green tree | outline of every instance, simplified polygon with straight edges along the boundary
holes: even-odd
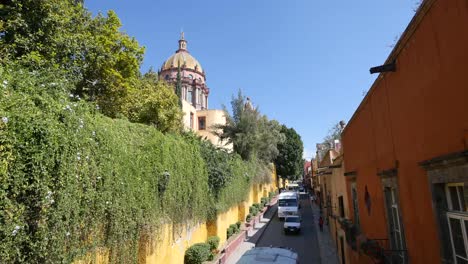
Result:
[[[285,136],[281,131],[282,126],[278,121],[274,120],[270,120],[264,115],[258,121],[258,134],[256,142],[256,149],[257,157],[264,162],[267,163],[273,162],[279,153],[278,145],[284,142]]]
[[[229,114],[227,109],[224,105],[224,110],[226,118],[226,125],[219,124],[214,126],[217,135],[227,144],[233,144],[233,150],[241,156],[245,160],[251,159],[254,155],[254,148],[256,144],[256,138],[258,131],[258,126],[257,122],[260,118],[260,114],[258,110],[250,107],[246,107],[246,97],[242,95],[241,89],[239,91],[237,97],[232,96],[231,105],[233,115]]]
[[[144,75],[141,79],[136,82],[137,88],[131,90],[123,107],[123,111],[130,121],[135,122],[143,123],[155,126],[159,130],[163,132],[180,132],[182,128],[182,119],[183,113],[179,106],[179,99],[174,92],[173,87],[161,81],[157,81],[157,74],[151,71]]]
[[[341,134],[345,126],[345,122],[344,121],[340,121],[334,125],[329,129],[328,133],[324,139],[324,143],[328,143],[330,145],[328,146],[333,146],[334,142],[334,140],[340,140],[341,138]]]
[[[278,153],[277,145],[284,138],[280,132],[280,126],[278,122],[274,120],[270,120],[259,112],[258,107],[254,108],[247,97],[243,96],[241,91],[239,90],[237,97],[233,97],[231,102],[232,110],[231,116],[225,106],[224,108],[226,119],[226,125],[214,125],[217,136],[228,144],[232,142],[234,151],[240,155],[245,160],[249,160],[254,158],[258,158],[265,163],[272,162]]]
[[[40,1],[30,0],[11,0],[2,2],[0,6],[0,62],[18,61],[22,64],[33,69],[48,67],[62,69],[69,74],[68,80],[75,83],[74,93],[91,101],[96,101],[104,113],[109,116],[114,117],[121,113],[125,99],[134,82],[140,75],[139,70],[143,57],[144,50],[135,39],[120,31],[121,23],[114,11],[109,11],[106,17],[100,14],[93,18],[80,1],[66,0],[44,0]]]
[[[341,140],[341,134],[346,124],[343,120],[334,125],[330,128],[327,134],[324,138],[322,143],[318,144],[317,145],[317,157],[320,162],[321,160],[329,149],[333,148],[335,144],[335,140]]]
[[[282,179],[296,180],[302,173],[303,159],[302,160],[303,152],[303,143],[299,134],[292,128],[287,128],[284,124],[281,128],[281,132],[285,135],[286,140],[278,145],[279,153],[275,160],[275,162],[277,173]]]

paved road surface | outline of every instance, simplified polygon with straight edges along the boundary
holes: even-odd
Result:
[[[303,220],[301,233],[299,235],[291,234],[285,235],[283,232],[283,226],[284,222],[279,220],[276,213],[262,236],[257,243],[257,247],[265,246],[284,247],[291,248],[299,254],[299,263],[304,264],[320,264],[320,258],[317,237],[317,220],[313,219],[311,205],[307,195],[302,194],[301,207],[301,212]],[[276,212],[276,207],[272,211]]]

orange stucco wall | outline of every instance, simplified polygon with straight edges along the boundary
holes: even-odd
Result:
[[[431,202],[431,195],[427,175],[417,162],[466,149],[466,134],[468,130],[468,82],[466,78],[468,55],[468,2],[464,0],[435,0],[432,4],[417,26],[397,56],[397,71],[381,74],[356,112],[343,133],[343,145],[345,153],[345,171],[356,171],[361,227],[364,234],[371,238],[388,237],[385,217],[381,181],[376,172],[398,167],[398,181],[402,219],[405,230],[408,252],[412,263],[439,263],[441,258],[439,240]],[[368,214],[364,200],[364,189],[367,184],[372,203],[370,215]],[[367,261],[354,254],[354,263],[366,263]],[[348,204],[352,212],[350,196]]]

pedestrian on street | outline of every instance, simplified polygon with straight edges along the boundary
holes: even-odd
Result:
[[[320,231],[323,231],[323,220],[322,216],[320,216],[318,224],[319,224]]]

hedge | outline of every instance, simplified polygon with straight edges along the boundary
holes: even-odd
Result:
[[[111,250],[110,263],[133,263],[137,262],[138,242],[142,233],[156,234],[161,223],[173,223],[177,233],[184,223],[203,221],[245,199],[255,176],[257,167],[254,161],[245,162],[238,156],[216,149],[193,136],[162,134],[153,127],[129,122],[122,119],[111,119],[99,114],[99,106],[84,101],[73,94],[73,84],[57,71],[29,71],[19,68],[0,67],[0,184],[0,249],[1,263],[69,263],[103,246]],[[215,184],[215,165],[227,168],[223,184]]]

